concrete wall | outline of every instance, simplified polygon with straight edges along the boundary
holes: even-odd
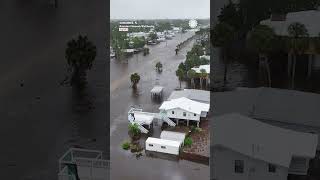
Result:
[[[196,114],[195,116],[194,113],[189,112],[181,109],[179,108],[174,108],[176,109],[167,110],[167,115],[169,118],[184,119],[199,121],[200,119],[200,115]],[[183,112],[186,112],[186,116],[183,116]],[[174,111],[174,114],[172,114],[172,111]]]
[[[218,180],[287,180],[288,168],[283,167],[279,166],[276,166],[276,172],[272,173],[268,171],[268,163],[263,161],[253,159],[249,157],[239,153],[220,147],[213,147],[211,152],[212,160],[210,165],[212,176],[211,178]],[[235,173],[235,168],[234,161],[237,160],[244,160],[244,173]]]

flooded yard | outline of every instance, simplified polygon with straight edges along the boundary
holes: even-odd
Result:
[[[111,77],[111,83],[110,102],[111,106],[110,115],[110,135],[111,169],[111,179],[129,179],[133,180],[148,179],[160,180],[165,179],[180,180],[209,179],[209,166],[184,160],[177,160],[176,158],[151,156],[146,156],[143,150],[142,155],[137,158],[136,154],[123,150],[120,145],[125,141],[129,139],[128,132],[128,121],[127,113],[132,106],[141,108],[145,111],[158,113],[161,102],[151,100],[150,91],[156,84],[164,87],[163,100],[166,100],[172,91],[180,85],[175,73],[179,64],[185,60],[186,53],[191,49],[193,42],[191,42],[176,55],[174,50],[177,44],[193,35],[192,31],[182,35],[179,34],[171,40],[153,46],[149,46],[150,50],[150,54],[146,56],[139,54],[133,55],[130,59],[119,61],[113,58],[110,63]],[[129,76],[136,71],[141,77],[138,87],[136,92],[132,90]],[[155,65],[159,60],[163,65],[163,71],[159,74],[155,69]],[[160,127],[155,125],[153,135],[160,134]],[[186,87],[186,83],[182,83],[182,87]]]

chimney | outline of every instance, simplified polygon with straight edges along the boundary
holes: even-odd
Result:
[[[270,19],[272,21],[285,21],[286,19],[286,14],[276,13],[272,13]]]

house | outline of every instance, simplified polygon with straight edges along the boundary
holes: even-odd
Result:
[[[185,89],[183,90],[179,90],[173,91],[170,95],[168,99],[169,100],[175,99],[183,97],[187,98],[191,100],[203,103],[210,104],[210,91],[201,90],[195,89]]]
[[[201,65],[198,67],[191,68],[197,72],[195,73],[201,73],[201,69],[204,69],[207,74],[210,74],[210,65]]]
[[[174,99],[166,101],[165,100],[159,108],[160,112],[164,113],[168,118],[174,119],[176,120],[176,124],[179,124],[179,120],[187,121],[187,125],[189,125],[190,120],[197,123],[198,128],[199,126],[200,120],[202,117],[206,117],[208,112],[209,112],[209,104],[202,103],[195,101],[189,99],[184,97]]]
[[[179,155],[180,148],[181,146],[180,142],[171,140],[163,139],[158,138],[148,137],[145,144],[146,145],[145,149],[148,151],[152,151],[164,153],[176,155]]]
[[[256,180],[287,180],[288,174],[301,175],[306,175],[308,170],[309,160],[315,157],[318,140],[318,135],[307,133],[303,133],[273,126],[243,115],[237,114],[226,114],[224,115],[215,117],[211,126],[213,133],[212,149],[211,168],[213,179],[222,180],[245,180],[249,179]]]
[[[309,10],[307,11],[291,12],[281,16],[275,16],[273,13],[270,18],[262,21],[261,20],[260,24],[269,26],[273,29],[276,35],[281,36],[288,36],[288,28],[290,24],[297,22],[305,25],[309,35],[309,39],[314,38],[319,36],[320,30],[320,24],[317,22],[320,18],[320,10]],[[319,50],[317,50],[311,42],[309,49],[299,58],[302,58],[306,61],[297,61],[301,63],[307,62],[307,77],[311,76],[312,72],[320,69],[320,57]],[[292,63],[292,56],[290,52],[288,52],[288,74],[290,74],[290,66]],[[297,64],[298,67],[301,64]]]
[[[300,132],[320,134],[320,120],[319,122],[320,113],[319,109],[320,105],[320,96],[319,94],[303,92],[293,90],[259,87],[261,88],[244,88],[227,92],[215,92],[211,101],[215,102],[214,105],[214,110],[212,113],[213,116],[218,116],[230,113],[238,113],[275,126]],[[320,150],[320,146],[316,149]]]

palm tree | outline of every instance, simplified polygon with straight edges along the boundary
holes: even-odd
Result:
[[[259,69],[260,71],[262,65],[264,65],[267,72],[268,82],[270,88],[271,86],[271,79],[268,55],[268,53],[272,51],[274,46],[275,40],[275,34],[273,30],[273,29],[268,26],[264,25],[258,25],[249,33],[248,40],[248,46],[255,51],[259,53]]]
[[[212,31],[211,36],[212,34],[211,40],[214,46],[220,47],[222,51],[222,61],[223,61],[225,65],[224,70],[224,83],[226,86],[227,76],[227,69],[229,62],[227,55],[231,45],[234,40],[234,36],[235,32],[233,27],[230,25],[226,23],[221,22],[217,24]]]
[[[289,35],[289,37],[287,43],[289,51],[290,52],[288,53],[293,55],[293,63],[291,73],[291,86],[293,90],[294,88],[294,83],[296,64],[296,59],[297,55],[300,55],[304,53],[309,47],[309,42],[308,37],[309,35],[307,30],[304,24],[298,23],[300,22],[296,22],[291,24],[290,24],[287,30]]]
[[[130,78],[132,85],[133,89],[134,88],[138,87],[136,85],[139,83],[140,79],[140,75],[138,73],[135,73],[131,74]]]
[[[200,81],[201,87],[202,89],[203,82],[203,78],[204,80],[207,76],[207,73],[205,69],[200,69],[200,75],[199,73],[200,77]]]
[[[163,65],[162,64],[161,62],[157,62],[155,66],[158,72],[161,72],[162,70]]]
[[[85,85],[87,72],[91,68],[96,56],[97,50],[96,52],[96,47],[93,43],[88,40],[87,36],[83,36],[79,35],[77,39],[73,39],[71,40],[67,43],[67,47],[65,52],[65,56],[67,60],[68,65],[72,72],[71,85],[75,84],[75,85],[79,86],[80,85],[81,87]]]
[[[187,73],[188,78],[191,80],[191,86],[192,84],[195,89],[195,85],[194,78],[198,77],[197,76],[196,71],[192,69],[190,69]]]
[[[180,86],[180,90],[181,88],[181,81],[183,80],[185,73],[183,69],[179,68],[178,68],[176,72],[176,77],[177,75],[179,80]]]

